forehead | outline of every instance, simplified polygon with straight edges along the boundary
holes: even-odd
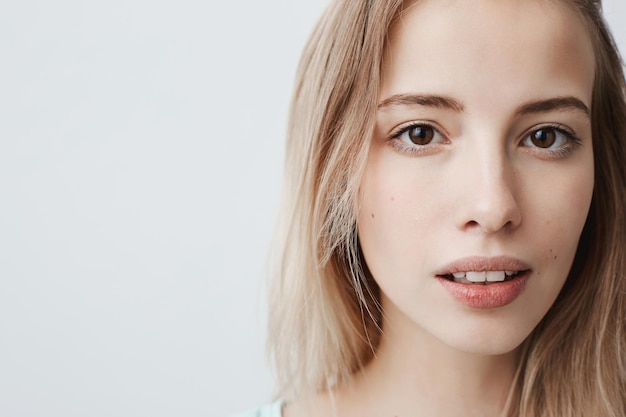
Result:
[[[531,95],[560,95],[564,89],[569,94],[577,93],[590,104],[595,64],[593,46],[585,23],[576,10],[560,1],[537,0],[421,0],[406,8],[391,27],[383,65],[383,75],[380,94],[382,98],[409,90],[421,92],[443,93],[454,96],[491,93],[503,95],[503,85],[509,98],[520,98]]]

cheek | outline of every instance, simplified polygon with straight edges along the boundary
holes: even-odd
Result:
[[[358,232],[361,246],[368,267],[377,280],[385,280],[387,276],[397,279],[414,277],[427,255],[428,245],[443,226],[442,222],[445,217],[441,215],[440,203],[442,190],[436,178],[428,178],[423,175],[424,170],[418,170],[401,159],[374,151],[370,157],[364,178],[360,188],[360,209],[357,221]]]
[[[401,259],[405,254],[399,252],[400,248],[409,246],[407,241],[409,237],[408,227],[401,227],[412,220],[410,216],[411,210],[405,206],[405,202],[402,196],[402,185],[393,181],[387,176],[376,175],[376,171],[370,168],[362,183],[360,191],[360,210],[357,221],[358,234],[362,250],[369,268],[377,277],[376,271],[384,267],[381,263],[398,265],[394,258]],[[384,262],[385,258],[389,262]]]
[[[566,171],[549,181],[536,191],[531,191],[527,193],[531,202],[532,211],[527,216],[530,221],[536,221],[537,233],[553,240],[558,247],[565,247],[576,248],[579,237],[588,215],[593,193],[594,180],[593,173],[593,165],[587,167],[583,166],[578,169]]]
[[[547,279],[539,279],[534,285],[540,286],[539,293],[550,294],[557,294],[568,276],[588,214],[593,193],[594,181],[592,157],[585,162],[574,166],[570,169],[536,173],[543,174],[541,183],[525,179],[526,189],[525,195],[526,203],[525,221],[529,222],[524,231],[525,239],[533,244],[527,249],[535,252],[543,265],[536,271]]]

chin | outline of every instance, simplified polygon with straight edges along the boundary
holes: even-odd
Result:
[[[462,324],[457,327],[450,327],[449,330],[442,334],[438,337],[441,342],[452,349],[462,352],[474,355],[505,355],[514,352],[520,347],[530,334],[535,326],[530,326],[516,325],[509,322],[509,324],[492,326],[495,323],[490,323],[482,326],[478,323],[474,323],[461,327]]]
[[[469,354],[483,356],[496,356],[509,354],[517,350],[522,344],[525,339],[517,340],[496,341],[498,342],[488,341],[482,341],[478,342],[474,341],[461,341],[448,345],[454,349]]]

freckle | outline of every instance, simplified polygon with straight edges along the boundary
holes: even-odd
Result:
[[[556,260],[557,259],[557,255],[554,255],[554,259]]]
[[[389,199],[392,201],[394,201],[395,200],[393,196]]]
[[[374,219],[375,217],[374,213],[371,213],[371,218]]]

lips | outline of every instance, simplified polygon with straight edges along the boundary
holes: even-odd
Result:
[[[465,258],[452,262],[436,272],[436,276],[441,284],[456,300],[469,307],[479,309],[486,309],[502,307],[514,301],[522,292],[532,272],[529,266],[519,259],[504,256],[491,258],[479,257],[473,257]]]

